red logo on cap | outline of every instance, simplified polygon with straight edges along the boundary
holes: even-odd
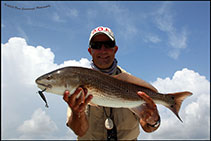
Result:
[[[106,28],[105,31],[109,32],[108,28]]]
[[[98,28],[93,30],[92,34],[93,34],[98,31],[104,31],[109,32],[109,29],[108,28],[98,27]]]
[[[98,30],[99,31],[103,31],[103,27],[99,27]]]

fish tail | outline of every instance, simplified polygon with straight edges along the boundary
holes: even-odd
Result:
[[[167,99],[170,101],[169,99],[171,99],[171,102],[167,102],[170,104],[166,105],[165,106],[171,110],[178,118],[181,122],[183,122],[179,115],[178,114],[182,103],[184,99],[191,95],[192,95],[192,93],[187,91],[183,91],[185,92],[180,92],[167,94],[168,99],[167,97]]]

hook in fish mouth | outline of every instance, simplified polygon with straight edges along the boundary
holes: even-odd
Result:
[[[47,90],[47,88],[45,88],[41,91],[37,91],[42,93]]]

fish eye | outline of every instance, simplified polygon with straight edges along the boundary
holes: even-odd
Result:
[[[52,78],[51,75],[48,75],[46,79],[49,80]]]

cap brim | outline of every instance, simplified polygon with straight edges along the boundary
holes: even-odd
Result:
[[[93,37],[97,36],[95,35],[103,34],[107,35],[112,41],[116,40],[106,32],[99,31],[101,32],[98,32],[94,34],[90,37],[89,42],[93,39]]]

